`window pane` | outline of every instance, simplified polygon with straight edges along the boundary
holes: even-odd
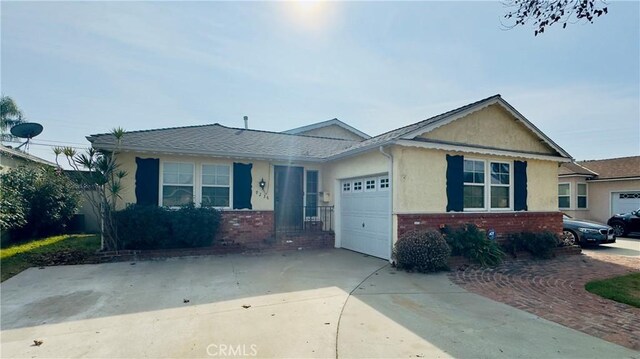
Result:
[[[313,217],[317,216],[317,205],[318,199],[317,194],[307,194],[306,199],[306,216],[309,217]]]
[[[501,163],[491,163],[491,184],[502,184],[509,185],[509,164]]]
[[[465,183],[484,183],[484,162],[480,161],[466,160],[464,162],[464,170],[463,174]]]
[[[229,207],[229,187],[202,187],[202,206],[225,207]]]
[[[509,187],[505,187],[491,186],[491,208],[509,208]]]
[[[587,197],[583,196],[578,196],[577,201],[578,208],[587,208]]]
[[[168,162],[163,164],[163,184],[172,184],[193,185],[193,164],[185,163],[172,163]]]
[[[580,196],[585,196],[587,195],[586,184],[578,184],[577,187],[577,195]]]
[[[306,182],[307,193],[317,193],[318,187],[318,172],[316,171],[307,171],[307,184]]]
[[[165,185],[163,188],[163,206],[182,206],[187,205],[193,202],[193,187],[187,186],[176,186]]]
[[[568,183],[566,184],[559,184],[558,187],[558,192],[560,196],[569,196],[570,194],[570,187]]]
[[[178,184],[193,184],[193,174],[191,173],[181,173],[179,176],[179,180]]]
[[[464,208],[484,208],[484,186],[464,186]]]
[[[179,181],[179,176],[178,174],[170,173],[166,173],[166,171],[163,175],[163,183],[178,183]]]
[[[568,196],[563,196],[558,198],[559,204],[559,208],[569,208],[570,206],[570,201]]]

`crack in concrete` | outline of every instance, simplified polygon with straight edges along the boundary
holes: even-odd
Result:
[[[336,328],[335,345],[335,355],[336,359],[340,358],[339,357],[338,346],[339,333],[340,329],[340,324],[344,310],[349,299],[358,288],[365,282],[375,274],[385,268],[389,266],[389,263],[386,264],[372,272],[354,287],[349,293],[347,297],[344,302],[340,312]]]

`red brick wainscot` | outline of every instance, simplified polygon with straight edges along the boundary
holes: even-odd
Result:
[[[274,211],[255,211],[240,210],[236,211],[221,211],[221,223],[218,238],[224,246],[234,247],[240,250],[249,250],[272,251],[329,248],[334,247],[335,239],[334,231],[322,231],[322,226],[306,226],[306,230],[283,233],[276,233],[274,223]]]
[[[274,219],[274,211],[255,211],[239,210],[237,211],[222,211],[220,227],[218,234],[218,239],[230,244],[238,244],[250,247],[258,247],[266,242],[271,241],[275,238]]]
[[[398,226],[398,237],[412,230],[440,229],[446,225],[457,227],[468,223],[472,223],[484,230],[495,229],[497,239],[506,238],[509,234],[526,231],[531,232],[536,232],[549,231],[554,233],[561,234],[563,225],[561,212],[518,212],[496,213],[457,213],[435,214],[397,214]]]

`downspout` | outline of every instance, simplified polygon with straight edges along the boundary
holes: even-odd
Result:
[[[389,201],[389,211],[390,215],[389,222],[390,220],[389,230],[390,240],[391,238],[390,245],[390,251],[389,262],[393,263],[392,255],[393,255],[393,204],[394,191],[393,174],[393,158],[392,154],[384,151],[384,147],[380,145],[379,149],[380,153],[389,159],[389,167],[388,171],[389,175],[389,188],[390,192]]]

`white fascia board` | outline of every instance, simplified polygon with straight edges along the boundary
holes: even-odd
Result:
[[[487,155],[501,156],[531,159],[543,160],[559,162],[571,162],[570,158],[548,155],[538,154],[534,154],[522,152],[507,150],[493,149],[469,146],[440,143],[405,140],[399,140],[394,143],[398,145],[408,147],[414,147],[449,151],[466,152]]]
[[[587,180],[587,182],[614,182],[623,181],[640,180],[640,177],[627,177],[623,178],[619,178],[603,179],[595,179]]]

